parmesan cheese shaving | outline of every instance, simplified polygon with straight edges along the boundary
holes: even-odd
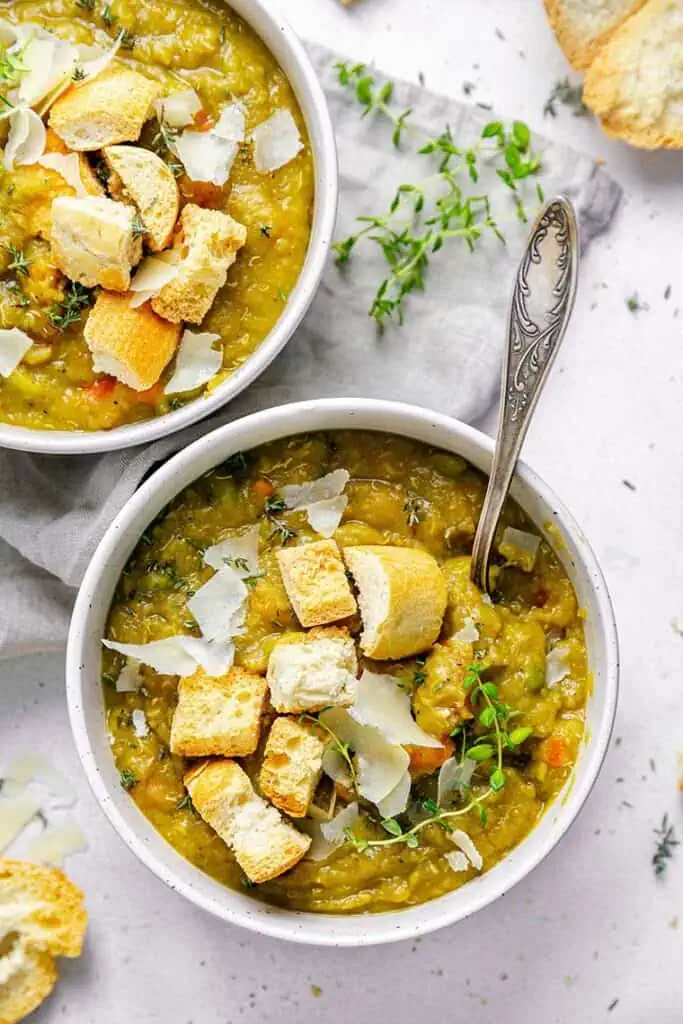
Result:
[[[465,617],[463,627],[455,633],[453,638],[456,640],[467,643],[476,643],[479,639],[479,632],[477,627],[472,618],[468,616],[469,617]]]
[[[546,662],[546,686],[550,688],[554,687],[569,675],[571,670],[569,648],[562,646],[557,646],[550,651],[547,655]]]
[[[204,638],[210,641],[227,642],[244,631],[244,622],[248,592],[244,582],[231,566],[225,565],[215,573],[209,581],[197,590],[193,597],[187,603],[187,607],[197,622]]]
[[[313,839],[305,859],[319,861],[327,859],[334,850],[345,842],[345,829],[353,829],[359,817],[358,804],[352,803],[342,810],[330,822],[320,823],[306,819],[300,823],[304,831]]]
[[[349,500],[344,494],[336,497],[316,502],[308,506],[306,510],[308,520],[310,525],[315,532],[326,538],[331,538],[334,534],[340,523]]]
[[[461,762],[454,758],[449,758],[440,768],[438,779],[437,802],[439,807],[450,809],[460,796],[465,788],[469,787],[473,773],[476,768],[476,762],[470,758],[466,758]]]
[[[383,819],[387,819],[392,818],[404,812],[407,807],[412,779],[409,771],[406,770],[396,786],[386,797],[377,804],[378,811]]]
[[[117,678],[115,686],[117,692],[121,693],[132,692],[138,692],[142,684],[141,666],[139,661],[128,657]]]
[[[303,147],[298,128],[292,114],[287,110],[281,109],[274,112],[271,117],[254,129],[252,136],[254,147],[254,163],[257,170],[264,173],[273,172],[294,159]]]
[[[213,347],[215,342],[221,340],[220,335],[207,332],[196,332],[186,329],[182,336],[176,356],[174,373],[164,388],[164,394],[173,394],[192,391],[211,380],[222,367],[223,351]]]
[[[170,127],[176,129],[182,128],[192,124],[196,115],[202,108],[201,100],[194,90],[189,89],[175,92],[155,102],[155,108],[158,120],[163,122]]]
[[[180,263],[174,251],[156,256],[148,256],[140,265],[130,284],[130,291],[134,293],[133,297],[130,301],[131,308],[136,308],[158,295],[162,288],[176,277],[180,269]]]
[[[126,644],[103,639],[103,645],[124,655],[149,666],[161,674],[184,676],[192,675],[200,664],[209,675],[221,675],[231,666],[234,655],[234,649],[231,644],[223,645],[210,643],[199,638],[184,636],[173,636],[143,644]]]
[[[40,165],[56,171],[75,192],[77,197],[87,197],[88,193],[83,183],[80,172],[80,163],[78,154],[74,153],[65,154],[57,153],[44,153],[36,162]]]
[[[280,493],[288,509],[295,511],[305,511],[310,525],[318,533],[327,538],[332,537],[342,518],[349,500],[342,493],[350,477],[348,470],[338,469],[318,479],[301,484],[288,485],[282,488]]]
[[[481,871],[483,864],[483,859],[476,846],[468,834],[458,828],[447,834],[448,838],[462,851],[476,870]]]
[[[30,853],[31,859],[39,863],[58,868],[62,867],[66,858],[76,853],[85,851],[88,847],[84,834],[75,819],[68,817],[61,823],[46,829],[34,839],[30,847]]]
[[[0,376],[7,377],[15,370],[33,344],[33,340],[23,331],[18,328],[0,329]]]
[[[41,800],[34,794],[25,791],[15,796],[0,796],[0,855],[7,848],[34,817],[41,807]],[[3,932],[0,928],[0,937]]]
[[[463,872],[468,870],[470,866],[468,859],[462,851],[454,851],[444,854],[445,858],[451,868],[455,872]]]
[[[71,83],[78,52],[74,45],[53,35],[45,30],[41,30],[33,35],[24,48],[21,59],[22,64],[27,70],[21,76],[17,97],[18,103],[32,107],[64,85]]]
[[[338,782],[347,788],[351,788],[353,783],[347,763],[341,754],[331,744],[327,744],[324,751],[322,759],[322,767],[325,774],[334,781]]]
[[[511,527],[506,527],[499,545],[498,550],[508,563],[519,566],[523,571],[529,572],[533,571],[539,549],[541,538],[528,532]]]
[[[395,744],[407,744],[421,747],[442,748],[440,741],[420,728],[412,716],[410,696],[400,688],[395,678],[391,675],[374,673],[365,669],[358,681],[356,703],[348,710],[351,717],[361,725],[374,727],[380,731],[386,739]]]
[[[29,783],[34,782],[38,783],[46,788],[51,798],[50,803],[53,808],[60,807],[71,807],[76,801],[76,795],[70,782],[43,754],[28,752],[19,754],[12,760],[5,774],[5,778],[23,788]]]
[[[80,46],[78,54],[80,61],[80,66],[84,73],[84,77],[74,82],[76,88],[81,87],[103,72],[107,68],[118,52],[124,37],[124,30],[121,30],[112,46],[106,50],[96,47]]]
[[[260,571],[259,552],[260,530],[259,525],[253,525],[240,534],[226,538],[205,550],[203,556],[204,563],[217,571],[226,564],[230,564],[240,578],[258,575]]]
[[[131,715],[131,722],[133,726],[134,732],[137,738],[146,738],[149,734],[150,731],[144,710],[140,709],[135,709]]]
[[[190,180],[210,182],[218,186],[224,185],[228,179],[241,142],[244,138],[244,113],[238,103],[225,107],[215,127],[208,132],[198,132],[187,128],[171,142],[170,148],[181,161]]]
[[[7,170],[12,171],[19,165],[28,165],[36,163],[44,153],[46,141],[46,130],[42,120],[35,112],[27,107],[16,107],[9,116],[10,129],[5,147],[4,162]]]
[[[398,785],[409,765],[409,757],[403,747],[389,742],[378,729],[360,724],[343,708],[333,708],[324,712],[319,716],[321,721],[335,733],[342,743],[349,743],[356,756],[360,794],[375,804],[387,797]]]

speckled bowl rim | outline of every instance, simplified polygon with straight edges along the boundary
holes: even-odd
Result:
[[[147,443],[180,430],[210,415],[228,403],[259,377],[287,343],[302,320],[317,291],[331,248],[338,201],[338,176],[336,143],[325,96],[305,49],[276,7],[268,0],[223,0],[253,28],[280,64],[295,92],[308,129],[315,167],[315,191],[313,223],[306,258],[297,282],[276,324],[252,355],[224,382],[209,395],[196,399],[180,409],[141,423],[129,424],[106,431],[54,431],[47,429],[31,429],[0,422],[0,447],[43,454],[88,454],[116,450]]]
[[[301,943],[341,947],[385,943],[418,936],[457,922],[494,901],[522,879],[549,854],[573,822],[592,789],[606,753],[616,710],[619,665],[617,636],[613,612],[605,582],[586,537],[559,499],[529,467],[520,462],[512,486],[512,495],[542,531],[562,559],[586,611],[586,628],[594,686],[589,700],[586,736],[573,776],[533,831],[499,864],[460,889],[421,906],[379,914],[352,916],[321,915],[291,911],[269,906],[219,884],[189,863],[160,836],[121,787],[107,737],[100,678],[101,636],[116,582],[143,529],[179,491],[234,452],[303,432],[338,429],[364,429],[403,435],[458,453],[486,472],[490,466],[493,441],[470,426],[418,407],[370,399],[323,399],[283,406],[246,417],[206,435],[168,461],[132,497],[108,529],[89,566],[78,595],[71,622],[66,663],[68,708],[76,746],[94,795],[117,832],[138,858],[171,888],[223,920],[269,936]]]

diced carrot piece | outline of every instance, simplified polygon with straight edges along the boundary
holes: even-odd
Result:
[[[262,478],[255,481],[252,486],[255,493],[260,497],[267,498],[273,495],[274,491],[274,487],[267,479]]]
[[[202,108],[194,115],[193,124],[194,130],[201,132],[209,131],[212,126],[208,113]]]
[[[454,744],[448,737],[441,740],[443,745],[441,748],[433,747],[424,747],[409,745],[405,747],[410,757],[410,763],[409,768],[412,775],[428,775],[434,773],[447,760],[452,756],[454,749]]]
[[[555,768],[563,767],[566,763],[567,757],[567,750],[565,741],[561,737],[555,736],[550,736],[544,743],[543,761],[550,767]]]
[[[112,377],[104,377],[89,384],[85,385],[83,390],[96,399],[101,399],[110,396],[116,385],[116,379]]]
[[[182,195],[185,200],[196,204],[205,208],[221,208],[224,200],[224,195],[223,188],[210,182],[197,182],[193,181],[186,176],[182,176],[179,180],[178,184]]]
[[[55,132],[52,128],[48,128],[46,133],[45,150],[48,153],[59,153],[65,155],[69,153],[68,147],[65,144]]]

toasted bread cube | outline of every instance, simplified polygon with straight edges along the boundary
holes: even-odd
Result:
[[[344,555],[359,592],[359,602],[363,626],[360,644],[362,652],[372,659],[399,659],[422,653],[430,648],[439,636],[447,604],[447,590],[445,580],[439,565],[432,555],[419,549],[377,545],[345,547]]]
[[[7,980],[0,986],[0,1023],[7,1024],[21,1021],[40,1005],[49,995],[57,982],[58,976],[55,961],[50,952],[33,947],[26,947],[17,939],[11,949],[0,961],[8,974]],[[18,961],[17,969],[12,969],[14,956]]]
[[[189,757],[203,757],[214,755],[242,757],[255,752],[259,741],[261,721],[267,694],[267,684],[263,677],[239,668],[232,668],[226,675],[211,678],[201,669],[190,676],[180,680],[178,688],[178,703],[174,713],[170,739],[170,748],[173,753]]]
[[[182,261],[179,272],[152,300],[152,307],[159,315],[173,322],[187,321],[199,325],[209,310],[219,289],[225,284],[228,270],[235,261],[237,252],[246,242],[247,232],[245,227],[224,213],[189,204],[183,209],[174,241],[174,251],[178,252]]]
[[[141,222],[146,230],[145,240],[151,251],[161,251],[171,242],[179,210],[179,192],[175,177],[165,162],[153,152],[139,147],[123,145],[106,148],[103,154],[107,166],[112,173],[110,190],[119,189],[116,198],[130,198],[137,208]]]
[[[310,725],[304,725],[293,718],[279,717],[274,722],[267,741],[259,778],[259,784],[264,796],[280,809],[292,817],[305,817],[322,773],[322,758],[325,745],[313,731]]]
[[[277,557],[285,589],[299,620],[304,627],[323,625],[347,618],[357,612],[357,605],[346,575],[345,566],[335,540],[323,540],[317,542],[278,550]]]
[[[73,86],[57,100],[51,108],[49,125],[72,151],[91,151],[124,142],[135,142],[139,139],[144,123],[152,114],[155,100],[162,94],[161,86],[135,71],[112,65],[83,85]]]
[[[277,642],[270,655],[267,672],[271,703],[278,712],[286,713],[318,710],[330,706],[351,706],[356,699],[357,661],[354,641],[345,629],[316,629],[310,633],[292,634]]]
[[[132,267],[140,260],[142,253],[142,241],[134,235],[134,211],[125,205],[102,197],[76,197],[60,196],[53,201],[51,234],[52,254],[57,267],[69,278],[88,287],[101,286],[109,291],[125,292],[130,284]]]
[[[290,824],[284,820],[276,808],[267,804],[254,790],[248,776],[236,762],[228,759],[202,762],[186,774],[184,781],[195,809],[232,850],[238,862],[249,879],[255,883],[262,883],[278,876],[290,869],[304,856],[311,844],[311,838],[299,832]]]
[[[156,383],[177,348],[180,335],[180,325],[171,324],[156,315],[147,303],[135,309],[130,306],[130,294],[120,295],[101,291],[85,323],[84,336],[92,354],[94,370],[114,376],[136,391],[145,391]]]
[[[10,930],[17,933],[28,943],[37,945],[55,955],[75,958],[81,954],[87,923],[83,892],[58,869],[40,866],[29,862],[0,858],[0,920],[14,922]]]

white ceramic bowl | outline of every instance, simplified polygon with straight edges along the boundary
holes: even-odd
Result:
[[[216,430],[173,457],[136,492],[109,528],[91,562],[77,598],[70,631],[67,656],[67,692],[71,722],[77,748],[94,794],[117,832],[140,859],[169,886],[222,919],[271,936],[310,944],[352,946],[380,943],[413,937],[458,921],[490,903],[530,872],[555,846],[581,809],[600,770],[612,728],[618,689],[618,647],[612,607],[600,569],[582,531],[550,489],[527,466],[520,464],[512,486],[512,495],[554,547],[569,573],[581,606],[586,609],[586,633],[594,685],[588,704],[585,738],[573,777],[531,834],[498,865],[456,891],[418,907],[370,916],[313,915],[270,907],[218,883],[185,860],[155,830],[121,786],[108,740],[100,678],[101,640],[113,592],[122,569],[146,526],[180,491],[230,455],[282,437],[310,431],[354,428],[403,435],[459,454],[486,473],[491,466],[492,440],[469,426],[421,408],[378,400],[332,399],[299,403],[258,413]]]
[[[324,94],[306,52],[291,28],[269,0],[225,0],[226,4],[250,25],[273,54],[294,89],[308,129],[315,166],[315,194],[313,222],[307,255],[298,280],[275,326],[256,350],[233,375],[208,396],[199,398],[180,409],[148,421],[99,431],[81,432],[28,429],[0,423],[0,447],[49,454],[90,454],[144,444],[181,429],[211,414],[234,398],[260,375],[287,343],[301,321],[315,294],[330,251],[336,215],[338,195],[337,155],[333,130]]]

